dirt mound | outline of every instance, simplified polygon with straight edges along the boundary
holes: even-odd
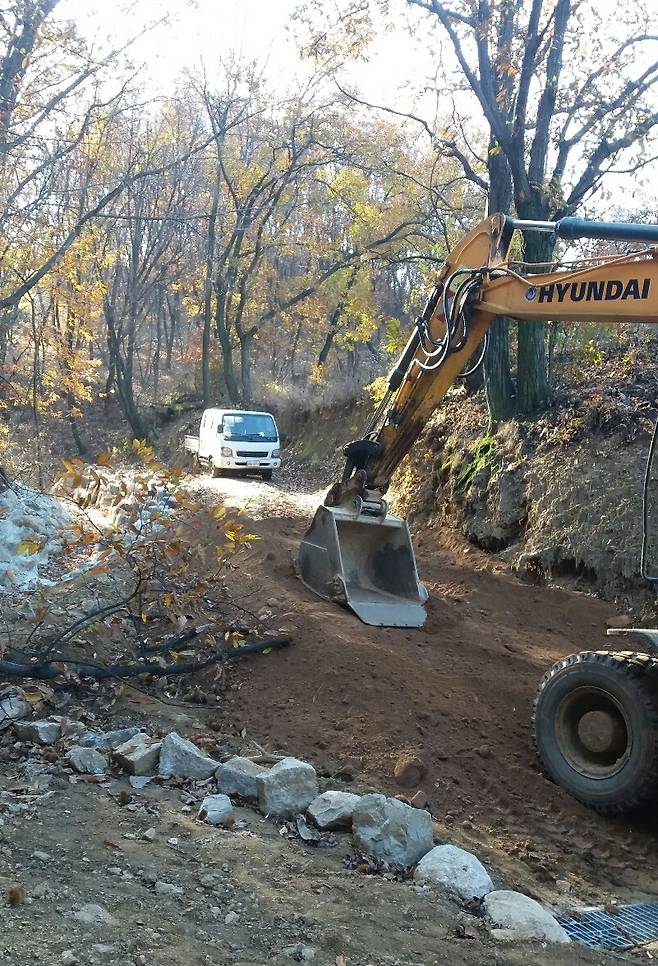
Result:
[[[497,554],[521,576],[535,582],[557,584],[597,594],[645,614],[651,621],[654,590],[640,574],[640,549],[642,537],[642,492],[651,424],[643,408],[625,407],[635,415],[626,422],[624,410],[610,409],[603,431],[598,403],[591,410],[583,403],[579,417],[567,415],[563,405],[534,423],[508,423],[487,434],[484,401],[457,393],[435,416],[411,457],[403,466],[394,482],[394,508],[409,518],[415,530],[431,524],[452,526],[478,548]],[[658,566],[658,518],[654,509],[649,518],[649,562]],[[658,509],[657,495],[652,486],[649,505]]]

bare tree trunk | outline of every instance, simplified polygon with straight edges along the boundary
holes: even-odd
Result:
[[[242,334],[240,341],[241,373],[241,377],[242,397],[245,404],[250,404],[252,400],[252,383],[251,379],[252,371],[253,334],[249,331]]]
[[[224,381],[230,402],[234,405],[238,405],[240,395],[233,362],[233,349],[224,310],[225,298],[218,296],[215,309],[215,322],[217,334],[221,349]]]
[[[213,280],[213,268],[215,256],[216,240],[216,227],[220,196],[221,168],[218,160],[216,170],[211,209],[208,218],[208,230],[204,287],[203,329],[202,338],[202,380],[204,405],[209,405],[212,400],[212,390],[210,372],[210,355],[212,312]]]
[[[484,368],[486,395],[490,420],[493,425],[511,418],[514,412],[514,387],[510,370],[509,321],[506,317],[498,317],[493,322],[490,328]],[[512,184],[508,161],[503,153],[495,150],[495,144],[491,140],[488,157],[489,189],[488,209],[490,214],[499,213],[508,214],[512,203]]]

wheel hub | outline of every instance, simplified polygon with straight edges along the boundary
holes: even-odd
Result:
[[[617,773],[630,753],[632,737],[627,719],[620,705],[612,694],[596,687],[580,687],[564,697],[559,707],[556,718],[556,737],[562,755],[571,766],[584,777],[597,778],[608,778]]]
[[[595,710],[584,713],[577,725],[578,736],[585,749],[596,755],[616,753],[621,754],[625,749],[627,737],[622,721],[608,710]]]

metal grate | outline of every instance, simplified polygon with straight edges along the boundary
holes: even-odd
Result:
[[[615,950],[623,950],[658,940],[658,903],[639,903],[619,907],[616,911],[611,912],[598,908],[580,910],[558,915],[557,919],[572,939],[591,947]]]

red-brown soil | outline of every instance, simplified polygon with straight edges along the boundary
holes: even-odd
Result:
[[[308,499],[270,489],[271,497],[257,493],[258,511],[253,526],[263,540],[253,545],[235,576],[235,592],[248,594],[251,610],[267,604],[275,614],[274,625],[288,628],[295,647],[243,663],[231,673],[237,688],[228,692],[223,727],[242,730],[265,746],[308,758],[331,774],[343,769],[389,793],[410,793],[396,786],[393,770],[401,752],[417,753],[428,766],[422,787],[447,839],[465,845],[493,864],[509,888],[521,888],[547,900],[567,904],[644,896],[658,891],[656,829],[649,818],[609,821],[581,806],[540,774],[531,743],[531,707],[537,684],[550,663],[574,651],[605,646],[605,622],[614,613],[611,605],[584,595],[523,584],[503,564],[467,546],[451,533],[426,530],[415,538],[420,574],[431,592],[426,627],[420,631],[367,627],[350,613],[315,597],[294,575],[293,561],[309,518]]]

